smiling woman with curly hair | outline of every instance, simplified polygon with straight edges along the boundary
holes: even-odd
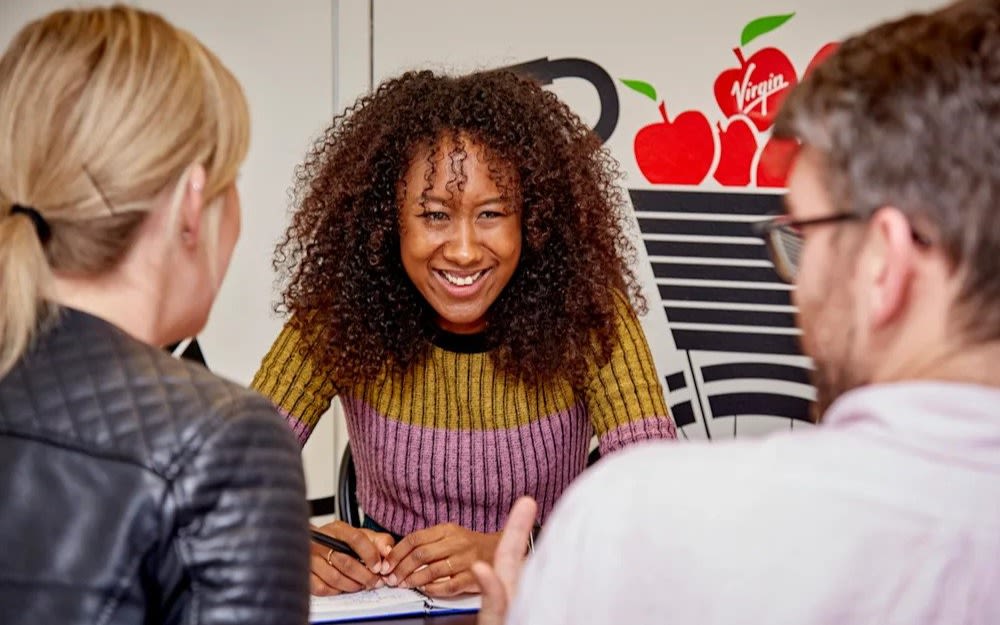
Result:
[[[469,568],[476,559],[490,560],[507,510],[520,494],[537,498],[543,519],[570,481],[584,469],[590,437],[596,432],[604,455],[636,441],[676,436],[644,336],[629,301],[645,306],[630,264],[635,253],[624,232],[617,166],[590,129],[553,94],[510,72],[492,71],[452,77],[421,70],[388,80],[335,120],[298,169],[294,218],[276,253],[275,265],[287,283],[280,308],[291,317],[255,376],[254,386],[282,408],[303,444],[335,395],[342,399],[358,473],[358,492],[368,532],[333,523],[326,531],[353,544],[368,567],[317,547],[313,560],[313,592],[321,594],[358,590],[378,583],[422,587],[430,594],[444,595],[477,590]]]

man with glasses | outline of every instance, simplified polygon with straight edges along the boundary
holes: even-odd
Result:
[[[749,441],[664,447],[651,443],[601,463],[566,493],[542,533],[540,544],[518,585],[518,575],[534,504],[522,500],[513,510],[494,567],[478,564],[475,569],[484,591],[483,624],[715,624],[1000,623],[1000,311],[1000,1],[964,0],[937,11],[883,24],[849,39],[788,96],[775,127],[776,136],[802,144],[791,165],[785,215],[760,227],[780,276],[793,283],[804,352],[813,357],[818,428]]]

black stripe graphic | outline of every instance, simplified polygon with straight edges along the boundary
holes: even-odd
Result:
[[[782,195],[690,191],[629,190],[635,211],[695,213],[735,215],[766,215],[780,212],[782,208]]]
[[[776,327],[790,328],[794,327],[794,316],[790,313],[762,311],[734,310],[691,308],[685,308],[666,306],[665,309],[669,323],[688,323],[719,324]]]
[[[800,353],[798,337],[791,335],[756,333],[727,332],[706,330],[671,330],[677,346],[680,350],[737,352],[795,355]]]
[[[671,413],[674,418],[676,426],[679,428],[689,425],[694,424],[696,420],[692,406],[690,401],[684,401],[673,405],[670,408]]]
[[[770,263],[765,243],[754,234],[753,223],[782,211],[783,196],[778,194],[663,190],[629,190],[646,251],[650,257],[675,257],[689,262],[650,261],[654,277],[661,283],[657,287],[676,348],[687,353],[686,360],[697,380],[692,352],[722,352],[792,356],[801,354],[798,333],[786,332],[795,328],[795,316],[789,288],[781,282]],[[744,415],[768,415],[808,421],[810,401],[778,392],[726,393],[725,382],[735,380],[762,380],[762,390],[767,392],[766,381],[788,381],[809,385],[809,370],[801,366],[755,362],[717,363],[701,368],[701,381],[721,383],[710,397],[700,383],[693,386],[695,398],[670,406],[678,427],[698,423],[693,401],[704,398],[698,410],[705,418]],[[670,395],[687,386],[683,372],[665,378]],[[787,310],[743,310],[754,305],[780,306]],[[706,242],[705,237],[734,237],[733,242]],[[700,324],[709,329],[681,329],[678,324]],[[766,261],[756,266],[746,266],[733,261]],[[750,218],[733,222],[723,216],[738,216]],[[729,282],[737,286],[721,286],[712,282]],[[674,281],[693,281],[689,284],[669,284]],[[661,240],[665,234],[676,240]],[[687,302],[685,307],[670,302]],[[707,436],[712,432],[705,422]],[[711,326],[729,326],[714,330]]]
[[[642,232],[647,233],[700,236],[719,236],[756,238],[752,228],[752,222],[711,221],[703,220],[689,220],[646,218],[639,217],[638,221]]]
[[[810,385],[809,370],[804,368],[788,365],[768,363],[741,362],[701,367],[702,377],[705,382],[738,379],[765,379],[785,381]]]
[[[689,241],[644,240],[645,246],[650,256],[673,256],[680,257],[761,260],[769,260],[763,242],[743,244],[735,243],[716,243]]]
[[[658,285],[659,293],[664,300],[673,300],[752,304],[779,305],[791,306],[790,292],[786,290],[754,289],[681,285]]]
[[[668,390],[672,392],[686,387],[685,377],[682,371],[664,378],[668,389]]]
[[[651,262],[655,278],[676,279],[683,279],[779,283],[779,279],[772,267],[752,266],[710,265],[662,262]]]
[[[741,415],[762,415],[782,417],[803,421],[808,421],[810,401],[799,397],[773,393],[730,393],[711,396],[709,400],[714,418]]]

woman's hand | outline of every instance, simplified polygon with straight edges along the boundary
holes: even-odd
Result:
[[[316,543],[312,543],[310,563],[311,571],[310,592],[314,595],[334,595],[370,589],[383,585],[379,573],[384,568],[383,557],[390,553],[394,544],[393,538],[387,534],[378,533],[368,530],[355,528],[341,521],[336,521],[317,529],[322,532],[347,543],[362,558],[363,563],[345,554],[340,553]]]
[[[390,586],[421,589],[428,596],[445,597],[479,592],[479,586],[471,570],[472,564],[477,561],[491,562],[500,538],[500,533],[490,534],[477,533],[454,524],[442,524],[415,532],[402,539],[385,558],[382,576]]]

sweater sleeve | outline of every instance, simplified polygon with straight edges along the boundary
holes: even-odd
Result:
[[[588,411],[595,431],[599,439],[601,455],[605,455],[634,443],[647,440],[676,438],[676,429],[665,403],[662,387],[658,379],[648,344],[641,326],[625,295],[616,296],[616,341],[609,361],[601,367],[593,366],[586,394]]]
[[[312,353],[317,341],[316,337],[305,334],[288,321],[266,355],[250,386],[273,402],[294,432],[300,444],[304,446],[322,416],[329,408],[336,391],[330,378],[314,366]]]

